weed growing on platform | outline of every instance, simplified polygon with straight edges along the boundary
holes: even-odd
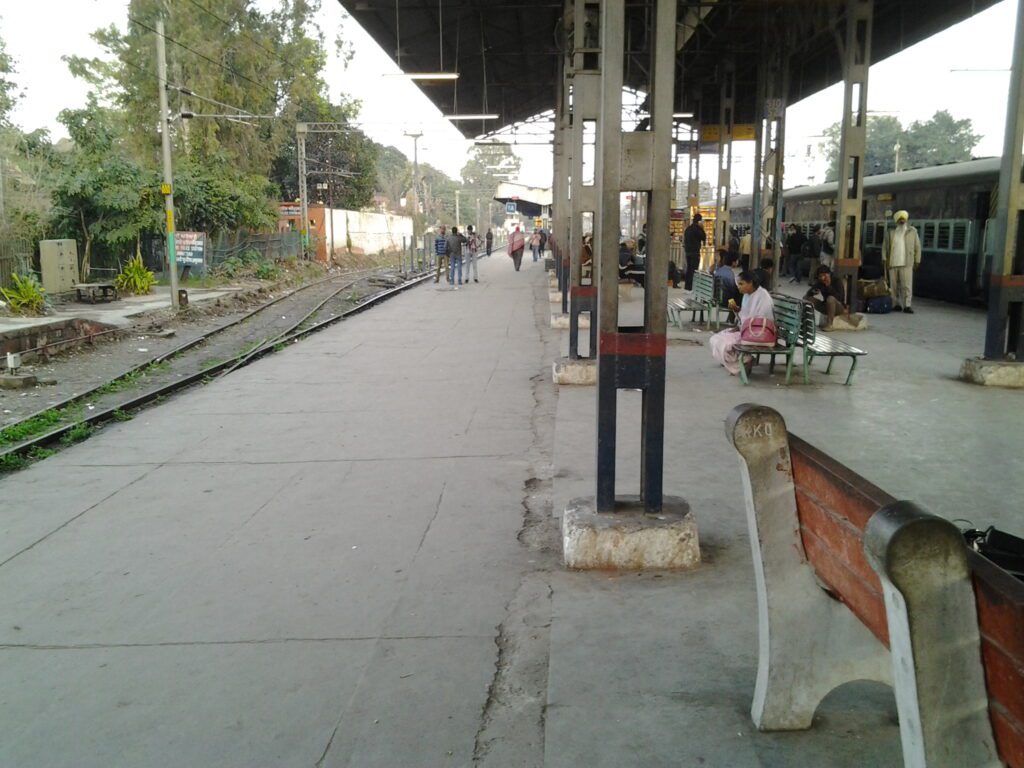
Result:
[[[18,454],[7,454],[0,457],[0,473],[5,472],[11,472],[19,470],[27,466],[29,462],[25,457]]]
[[[5,445],[17,443],[44,432],[62,422],[64,418],[63,411],[56,409],[50,409],[22,422],[15,424],[0,431],[0,445]]]
[[[27,456],[30,461],[39,461],[56,454],[57,450],[38,446],[36,446],[29,451]]]
[[[129,421],[134,418],[134,414],[130,412],[120,409],[115,409],[112,414],[113,420],[120,422],[124,422]]]
[[[88,438],[93,433],[93,427],[89,424],[84,422],[73,425],[61,438],[61,443],[65,445],[72,445]]]

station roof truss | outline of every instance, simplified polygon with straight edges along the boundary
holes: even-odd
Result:
[[[362,25],[404,72],[458,72],[457,80],[420,81],[421,87],[443,114],[497,113],[498,119],[461,121],[454,123],[467,138],[480,136],[553,108],[559,61],[569,36],[562,3],[555,0],[338,0],[341,5]],[[757,72],[764,46],[776,42],[785,45],[789,77],[788,103],[793,103],[842,80],[838,41],[843,37],[845,2],[834,0],[680,0],[677,40],[680,44],[676,111],[695,113],[699,122],[717,124],[721,63],[730,57],[736,61],[737,83],[736,123],[753,122]],[[998,0],[874,0],[871,62],[879,62],[985,9]],[[648,76],[650,43],[647,20],[654,11],[653,0],[626,0],[625,85],[643,92],[649,90]]]

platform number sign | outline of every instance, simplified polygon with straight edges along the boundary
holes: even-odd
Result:
[[[510,201],[506,203],[505,209],[507,214],[513,214],[517,213],[517,202]]]

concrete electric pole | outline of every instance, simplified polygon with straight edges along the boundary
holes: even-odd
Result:
[[[179,309],[178,280],[176,261],[173,184],[170,138],[170,119],[167,96],[167,70],[163,18],[156,21],[156,34],[160,120],[162,148],[163,175],[164,179],[161,190],[165,198],[166,230],[166,241],[168,264],[170,275],[171,305],[175,309]]]
[[[303,257],[308,259],[309,241],[310,243],[308,228],[309,224],[307,186],[306,153],[305,141],[308,130],[307,124],[299,121],[296,125],[297,150],[298,160],[298,176],[300,199],[300,236],[302,241]]]

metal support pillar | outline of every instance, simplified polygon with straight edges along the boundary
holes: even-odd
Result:
[[[762,156],[757,166],[755,189],[759,188],[762,213],[756,221],[757,227],[752,238],[752,255],[757,254],[758,262],[766,248],[766,239],[771,238],[772,246],[770,253],[774,266],[772,279],[777,281],[780,267],[782,239],[781,227],[784,154],[784,133],[786,92],[788,80],[784,62],[784,46],[776,45],[764,59],[764,76],[761,97],[763,101],[763,127],[759,141],[762,148]],[[766,26],[770,28],[771,23],[767,21]]]
[[[667,274],[669,243],[668,222],[671,193],[670,168],[675,59],[676,0],[657,0],[649,34],[653,40],[650,96],[651,112],[650,131],[623,133],[621,120],[624,46],[624,0],[603,0],[601,10],[601,120],[598,135],[598,183],[601,187],[598,215],[595,220],[599,313],[597,464],[596,512],[616,511],[616,422],[618,389],[641,389],[642,395],[640,498],[646,513],[659,513],[663,504],[663,484]],[[645,263],[644,324],[639,328],[618,327],[618,238],[621,191],[640,191],[650,193],[647,259]]]
[[[588,181],[584,169],[588,154],[586,150],[587,126],[591,124],[599,137],[602,129],[601,96],[602,47],[595,47],[593,21],[600,18],[599,3],[580,0],[573,5],[573,34],[571,58],[568,74],[572,84],[570,173],[572,181],[571,195],[573,202],[570,230],[571,245],[568,277],[569,295],[569,359],[580,359],[579,346],[579,321],[581,313],[588,313],[590,321],[588,352],[585,358],[592,359],[597,356],[597,326],[596,251],[591,265],[592,275],[589,285],[583,285],[582,270],[582,242],[584,234],[584,218],[589,214],[596,230],[596,213],[599,203],[596,175]],[[591,154],[590,159],[592,164],[596,158]]]
[[[307,184],[306,151],[305,143],[307,132],[307,124],[301,122],[296,124],[297,151],[298,157],[298,177],[300,200],[300,234],[303,252],[303,258],[308,258],[310,245]]]
[[[845,32],[841,45],[841,57],[845,84],[843,116],[841,126],[839,182],[837,193],[838,214],[836,224],[835,270],[839,279],[845,283],[848,307],[855,312],[857,305],[857,277],[861,263],[861,227],[863,208],[863,183],[867,130],[867,95],[871,50],[871,32],[873,17],[873,0],[846,0]]]
[[[573,203],[569,195],[569,149],[567,140],[568,124],[567,97],[565,79],[565,55],[559,59],[559,76],[556,82],[556,99],[553,140],[553,206],[549,241],[556,270],[559,269],[563,253],[567,253],[569,220]],[[568,19],[568,10],[562,17]]]
[[[761,53],[758,69],[754,110],[754,178],[753,182],[750,227],[750,250],[749,261],[745,268],[753,269],[758,267],[763,237],[762,226],[762,214],[764,203],[764,173],[765,105],[768,75],[766,62],[767,58],[767,43],[762,38]]]
[[[1020,361],[1024,358],[1024,49],[1024,2],[1018,8],[1008,101],[1003,157],[998,191],[995,250],[991,269],[985,347],[985,358],[992,360],[1010,359]]]
[[[714,244],[716,248],[727,244],[729,236],[732,153],[732,142],[734,126],[735,86],[735,63],[728,58],[723,64],[720,101],[719,134],[718,185],[716,192],[716,220]]]

